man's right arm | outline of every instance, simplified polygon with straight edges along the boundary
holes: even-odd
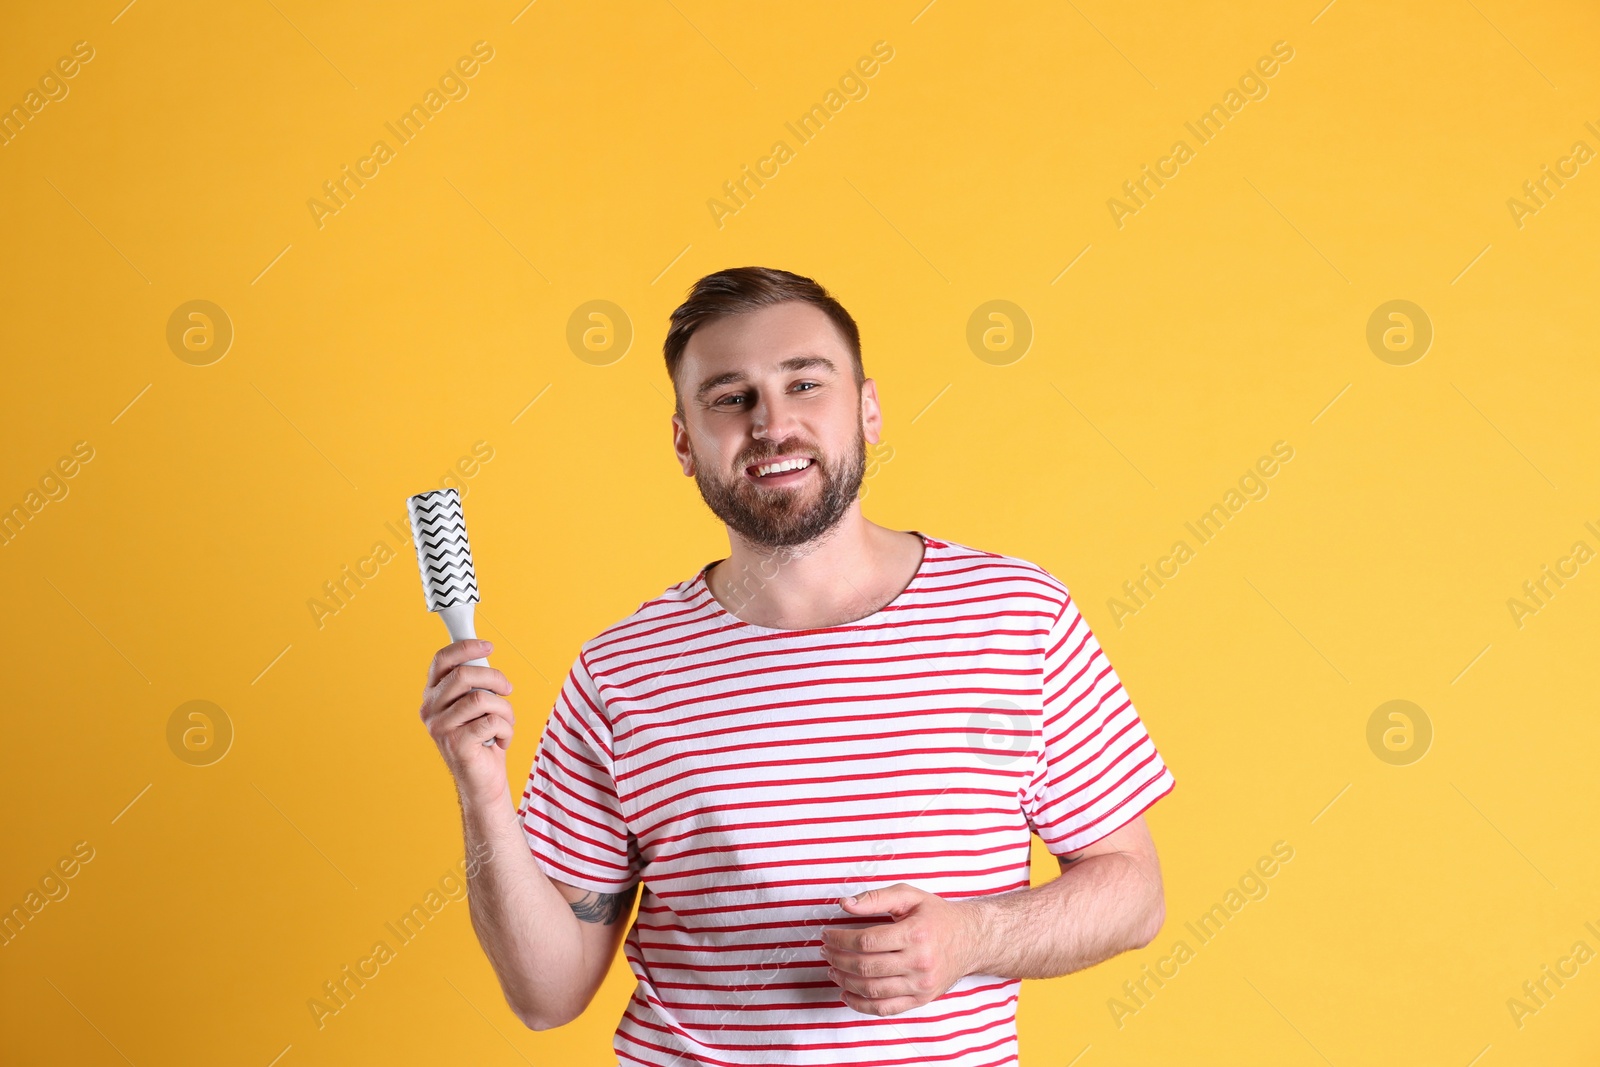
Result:
[[[499,797],[462,801],[467,856],[488,856],[488,861],[468,866],[469,907],[474,929],[498,977],[508,1003],[528,1028],[543,1030],[572,1021],[587,1007],[608,971],[628,923],[637,886],[620,893],[600,894],[548,878],[535,862],[508,794],[503,789]]]
[[[508,1004],[523,1023],[536,1031],[563,1025],[579,1016],[604,980],[627,924],[637,886],[616,894],[600,894],[550,879],[535,862],[508,792],[505,757],[515,723],[511,706],[504,696],[512,687],[502,673],[490,667],[466,665],[467,660],[487,655],[492,647],[487,641],[466,640],[441,648],[430,666],[421,715],[455,780],[462,813],[468,868],[469,907],[474,929],[496,973]]]

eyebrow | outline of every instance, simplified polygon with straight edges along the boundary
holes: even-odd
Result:
[[[778,370],[787,372],[813,368],[819,368],[837,376],[837,368],[833,361],[823,356],[814,354],[801,354],[786,358],[778,364]],[[703,381],[695,392],[696,401],[702,400],[711,392],[725,385],[747,381],[747,375],[741,371],[735,371],[714,376]]]

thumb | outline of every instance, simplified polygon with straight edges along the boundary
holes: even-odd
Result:
[[[840,905],[848,913],[861,915],[888,914],[898,918],[913,910],[925,895],[922,891],[903,882],[889,886],[868,890],[856,895],[841,898]]]

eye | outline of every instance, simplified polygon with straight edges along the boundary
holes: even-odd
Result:
[[[741,400],[746,399],[748,394],[742,393],[726,394],[713,402],[713,406],[728,406],[725,401]],[[796,383],[795,389],[799,390],[803,387],[808,386],[812,388],[802,390],[806,392],[813,391],[820,388],[822,383],[809,380]]]

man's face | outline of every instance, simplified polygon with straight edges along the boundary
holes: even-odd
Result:
[[[874,384],[869,378],[858,392],[854,381],[852,356],[831,320],[819,309],[805,302],[789,301],[768,308],[723,318],[697,329],[687,345],[678,375],[685,416],[674,418],[675,446],[686,474],[692,474],[708,507],[727,525],[753,544],[775,548],[809,543],[835,527],[856,503],[865,469],[867,440],[877,443],[880,423]],[[757,473],[761,463],[789,458],[810,460],[806,469],[763,476]]]

